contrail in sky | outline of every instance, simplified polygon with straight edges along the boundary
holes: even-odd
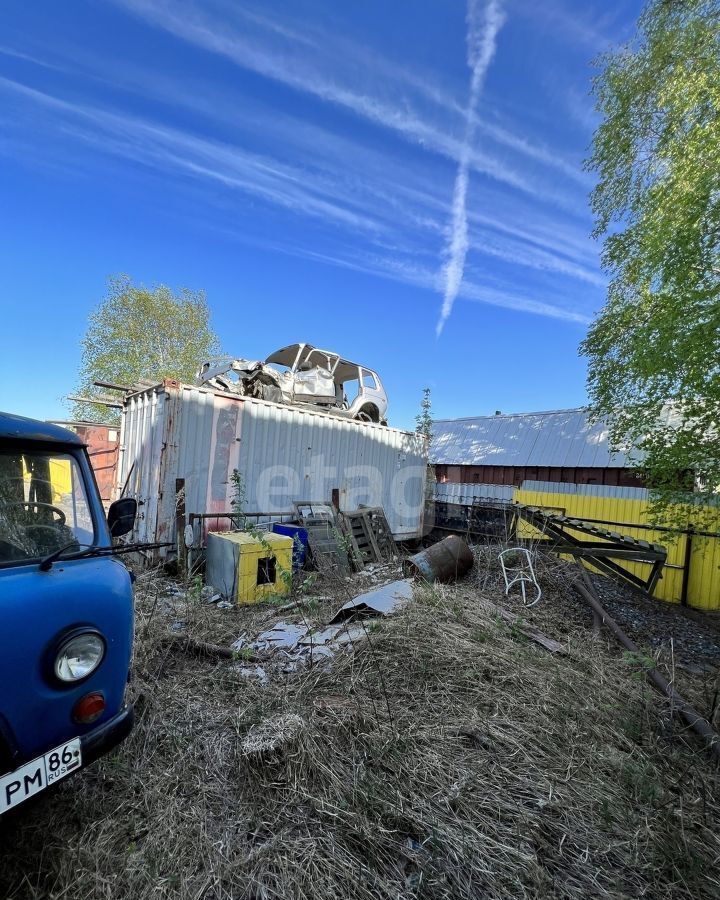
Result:
[[[468,64],[471,70],[470,89],[466,113],[465,137],[462,144],[454,188],[452,207],[452,218],[448,244],[445,251],[443,302],[435,333],[439,337],[451,312],[462,281],[468,245],[468,233],[466,204],[471,150],[476,128],[476,109],[486,73],[496,50],[496,37],[505,19],[500,0],[488,0],[480,17],[479,0],[468,0],[467,26]]]

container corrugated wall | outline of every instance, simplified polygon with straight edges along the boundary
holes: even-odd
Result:
[[[435,501],[461,505],[471,505],[475,499],[506,501],[512,501],[517,488],[512,485],[473,483],[436,483],[434,493]],[[649,500],[649,492],[645,489],[629,487],[602,485],[591,485],[525,480],[522,485],[522,490],[622,499]]]
[[[160,470],[164,462],[167,423],[171,397],[165,390],[152,390],[130,396],[123,409],[120,442],[117,489],[118,494],[135,497],[139,504],[134,536],[138,541],[149,542],[166,539],[158,537],[158,527],[161,485]]]
[[[167,383],[129,397],[124,405],[118,485],[141,502],[141,514],[135,534],[138,540],[172,540],[175,532],[176,478],[185,480],[185,513],[230,512],[236,491],[231,474],[237,468],[243,479],[243,509],[248,512],[283,512],[292,509],[292,500],[330,500],[333,488],[339,489],[340,509],[355,509],[359,504],[382,505],[394,535],[401,539],[421,536],[426,472],[426,447],[421,436],[377,425],[354,422],[320,412],[225,395],[204,389]]]
[[[619,486],[596,484],[559,483],[543,481],[524,480],[521,486],[521,490],[568,494],[588,497],[624,499],[648,501],[651,495],[647,489],[628,486]]]
[[[484,499],[511,502],[514,489],[512,485],[503,485],[472,483],[436,483],[434,497],[437,502],[461,505],[471,505],[475,499]]]

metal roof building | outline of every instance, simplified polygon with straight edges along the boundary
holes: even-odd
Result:
[[[591,423],[584,408],[520,414],[509,414],[434,421],[430,456],[439,481],[460,483],[519,484],[526,479],[557,482],[638,485],[638,477],[632,472],[633,464],[625,453],[611,453],[606,426],[602,423]]]

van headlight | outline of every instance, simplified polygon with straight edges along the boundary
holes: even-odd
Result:
[[[54,674],[61,682],[68,683],[82,681],[98,668],[105,655],[105,641],[98,632],[86,632],[72,637],[60,646],[54,663]]]

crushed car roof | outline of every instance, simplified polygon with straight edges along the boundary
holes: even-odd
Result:
[[[268,356],[265,361],[267,363],[291,367],[294,363],[301,348],[307,353],[312,352],[326,356],[334,364],[334,373],[336,380],[341,382],[357,378],[357,371],[360,365],[344,358],[334,352],[315,347],[311,344],[297,343],[282,348]],[[373,371],[366,366],[362,366],[369,371]]]

